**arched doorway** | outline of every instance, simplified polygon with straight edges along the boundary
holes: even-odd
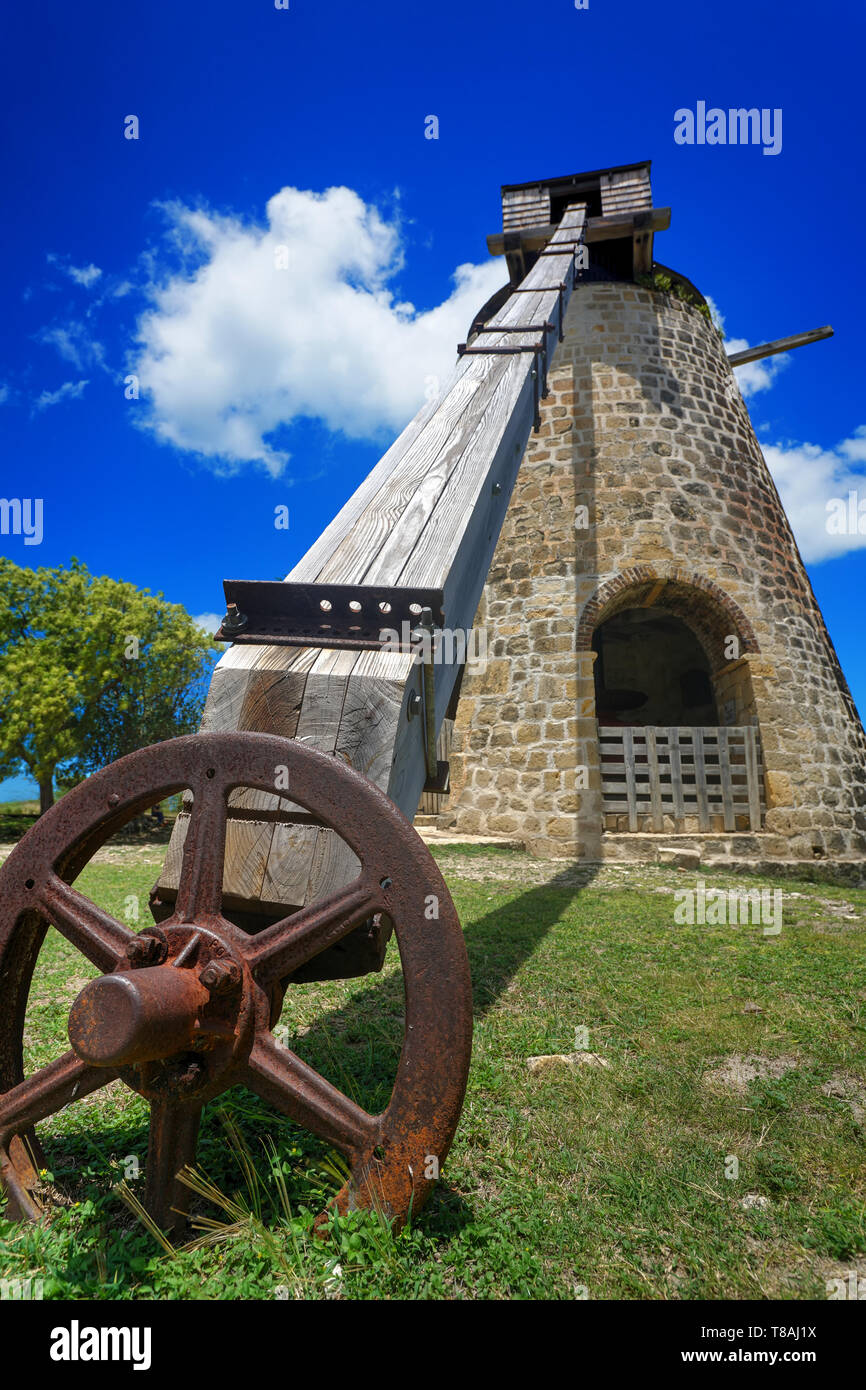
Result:
[[[737,606],[714,585],[691,576],[659,576],[643,570],[631,576],[621,576],[600,590],[584,611],[577,646],[591,652],[604,830],[679,833],[757,830],[763,825],[765,806],[761,745],[748,659],[757,648],[753,632]]]
[[[699,640],[690,627],[676,614],[630,607],[600,623],[593,632],[592,649],[596,655],[594,674],[597,719],[600,725],[711,726],[719,724],[710,660]]]

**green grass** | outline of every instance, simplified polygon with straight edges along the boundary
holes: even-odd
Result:
[[[0,843],[12,843],[21,838],[35,823],[39,814],[39,801],[20,801],[0,803]]]
[[[464,926],[473,972],[476,1024],[473,1065],[459,1134],[436,1192],[411,1229],[393,1234],[372,1214],[357,1214],[338,1223],[327,1242],[311,1237],[311,1221],[340,1180],[325,1147],[240,1089],[206,1112],[198,1163],[213,1202],[198,1196],[196,1210],[207,1244],[166,1252],[112,1191],[129,1155],[145,1160],[147,1111],[143,1101],[117,1084],[41,1126],[53,1184],[65,1203],[43,1227],[0,1222],[0,1277],[43,1277],[47,1298],[273,1298],[280,1285],[290,1297],[537,1298],[638,1298],[824,1298],[826,1277],[866,1254],[866,1139],[854,1105],[832,1091],[842,1077],[866,1106],[864,891],[786,880],[783,933],[765,938],[758,927],[674,926],[672,891],[694,885],[695,875],[658,869],[607,870],[596,878],[533,863],[520,853],[448,851],[439,856]],[[402,1035],[400,962],[392,945],[384,972],[366,979],[289,988],[282,1021],[288,1044],[371,1110],[386,1101]],[[30,1067],[62,1051],[69,1003],[92,970],[51,932],[34,982],[27,1038]],[[140,895],[143,921],[155,865],[90,866],[78,885],[119,916],[130,893]],[[704,1079],[729,1057],[795,1060],[785,1074],[759,1076],[739,1091]],[[609,1065],[527,1071],[528,1056],[572,1052],[579,1027]],[[707,873],[707,883],[743,887],[742,880]],[[742,1207],[746,1193],[770,1199],[765,1206]],[[724,1176],[729,1155],[740,1163],[736,1181]]]

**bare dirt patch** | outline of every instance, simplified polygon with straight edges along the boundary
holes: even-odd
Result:
[[[866,1082],[849,1072],[837,1071],[831,1077],[821,1088],[824,1095],[844,1101],[848,1105],[857,1124],[866,1128]]]
[[[734,1055],[726,1059],[717,1067],[705,1073],[703,1079],[704,1083],[713,1087],[729,1090],[741,1094],[745,1093],[750,1082],[757,1079],[771,1078],[777,1079],[798,1065],[798,1059],[790,1055],[784,1055],[777,1058],[768,1058],[753,1054],[745,1056]]]

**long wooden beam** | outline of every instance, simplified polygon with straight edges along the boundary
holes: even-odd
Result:
[[[741,365],[784,352],[797,347],[830,338],[835,334],[832,326],[824,326],[819,328],[785,338],[754,346],[736,353],[728,354],[728,360],[732,367]]]
[[[544,339],[549,362],[555,351],[560,310],[563,314],[572,288],[575,247],[584,235],[585,205],[570,207],[528,275],[460,358],[439,399],[425,406],[288,576],[292,582],[429,587],[444,590],[445,626],[454,634],[471,628],[533,422],[543,363],[532,349]],[[411,653],[235,645],[222,657],[214,673],[202,723],[204,729],[265,731],[299,739],[342,759],[379,785],[410,819],[414,815],[427,774],[423,718],[409,718],[414,695],[424,696],[422,673]],[[338,836],[277,793],[244,790],[231,794],[224,891],[233,907],[270,912],[310,901],[354,877],[356,862]],[[444,651],[434,668],[434,726],[440,730],[461,666],[458,651]],[[187,818],[180,816],[172,838],[159,889],[168,898],[175,890]]]

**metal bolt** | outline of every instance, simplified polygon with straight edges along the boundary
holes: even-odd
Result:
[[[202,971],[200,977],[201,983],[213,994],[224,994],[239,987],[241,980],[241,969],[234,961],[214,961],[208,963]]]
[[[248,626],[248,620],[247,616],[240,612],[237,604],[231,601],[227,605],[227,611],[222,623],[222,628],[225,633],[236,633],[241,631]]]
[[[133,939],[129,944],[127,951],[128,958],[133,965],[140,966],[156,965],[162,962],[167,952],[166,944],[155,935],[147,933],[142,933]]]

